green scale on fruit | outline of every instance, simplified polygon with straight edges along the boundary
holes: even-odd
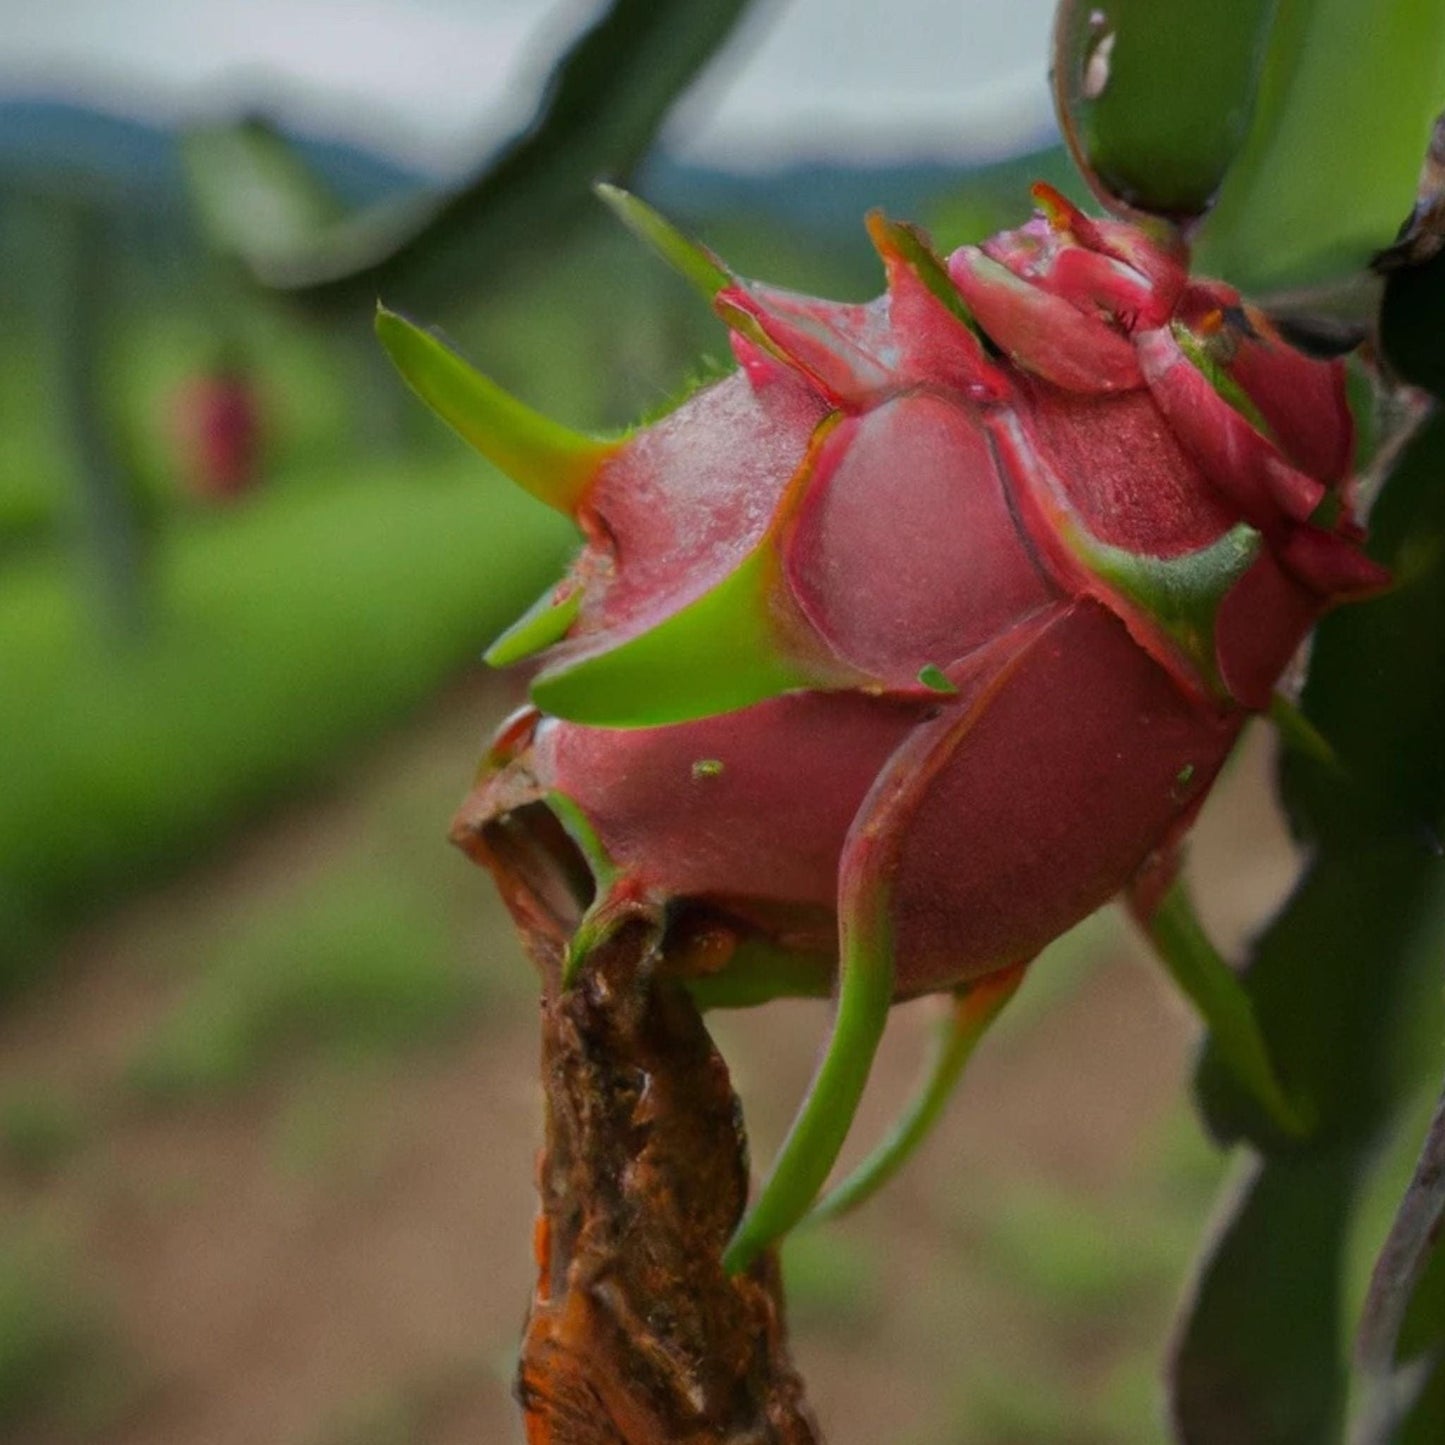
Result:
[[[1274,1073],[1239,985],[1194,923],[1170,860],[1249,716],[1272,708],[1280,675],[1325,609],[1382,588],[1389,578],[1362,554],[1350,478],[1354,439],[1342,364],[1299,354],[1228,285],[1190,276],[1186,248],[1170,228],[1090,218],[1041,185],[1033,220],[941,259],[921,232],[873,214],[867,224],[886,271],[886,293],[868,305],[827,303],[742,279],[632,196],[603,187],[603,199],[701,290],[730,331],[738,368],[648,427],[614,441],[573,434],[503,393],[432,335],[383,309],[379,336],[411,386],[501,470],[577,523],[584,543],[568,574],[489,650],[491,662],[531,666],[531,705],[503,725],[457,823],[456,839],[514,895],[517,877],[572,912],[568,980],[620,923],[644,923],[660,960],[710,1005],[736,1005],[794,993],[833,994],[836,1020],[811,1087],[770,1175],[724,1257],[735,1271],[812,1212],[830,1214],[867,1196],[922,1139],[973,1047],[1044,946],[1118,893],[1128,892],[1174,973],[1216,1028],[1232,1064],[1286,1131],[1309,1124]],[[857,1107],[892,1002],[935,992],[951,998],[937,1055],[903,1121],[854,1176],[817,1203]]]

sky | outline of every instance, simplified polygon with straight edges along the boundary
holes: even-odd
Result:
[[[60,94],[164,121],[218,115],[260,102],[312,132],[358,141],[442,174],[498,142],[528,118],[551,59],[601,6],[595,0],[0,0],[0,94]],[[883,160],[906,156],[973,159],[1007,153],[1047,129],[1046,47],[1053,0],[759,0],[734,41],[673,113],[664,142],[684,158],[737,167],[765,167],[800,158]]]

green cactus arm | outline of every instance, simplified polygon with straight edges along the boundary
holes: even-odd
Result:
[[[1051,68],[1059,123],[1078,167],[1099,198],[1178,217],[1194,216],[1206,211],[1248,131],[1276,4],[1271,0],[1114,0],[1105,8],[1087,0],[1063,0],[1057,8]]]
[[[1216,949],[1199,919],[1183,881],[1176,879],[1152,910],[1135,909],[1161,961],[1180,989],[1188,996],[1211,1031],[1214,1046],[1241,1086],[1250,1092],[1284,1134],[1298,1138],[1309,1134],[1314,1126],[1312,1112],[1302,1100],[1291,1097],[1277,1073],[1254,1007],[1238,976]]]
[[[731,1275],[745,1270],[770,1244],[797,1225],[817,1197],[839,1153],[857,1109],[886,1021],[894,986],[891,870],[882,866],[890,850],[879,845],[877,832],[865,825],[859,846],[850,850],[840,887],[840,961],[837,1008],[833,1031],[808,1092],[758,1198],[738,1226],[723,1255],[723,1268]]]
[[[1445,94],[1445,5],[1439,0],[1376,0],[1364,25],[1358,0],[1303,0],[1276,7],[1263,60],[1253,117],[1195,239],[1195,263],[1202,273],[1220,276],[1257,298],[1280,291],[1340,282],[1365,269],[1373,253],[1390,244],[1412,205],[1420,164]]]
[[[860,1206],[899,1171],[931,1133],[976,1047],[1021,984],[1027,965],[1021,963],[960,986],[953,994],[951,1005],[939,1021],[934,1049],[917,1092],[894,1127],[856,1169],[816,1205],[803,1220],[805,1226],[842,1215]]]

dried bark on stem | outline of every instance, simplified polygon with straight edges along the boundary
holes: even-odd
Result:
[[[745,1203],[748,1173],[745,1133],[725,1066],[685,990],[657,978],[647,965],[648,941],[641,930],[624,930],[592,959],[576,987],[560,989],[557,937],[513,896],[513,911],[542,974],[542,1076],[546,1099],[546,1134],[538,1169],[541,1210],[535,1234],[538,1276],[516,1378],[530,1445],[816,1445],[820,1440],[787,1352],[776,1258],[770,1255],[749,1273],[731,1280],[721,1272],[720,1253]]]

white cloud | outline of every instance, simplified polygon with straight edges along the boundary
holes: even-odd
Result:
[[[0,56],[0,89],[66,92],[167,118],[219,111],[258,98],[312,129],[344,135],[440,170],[458,165],[520,124],[530,112],[549,59],[600,8],[600,0],[67,0],[3,0],[5,44]],[[1046,123],[1045,44],[1052,0],[773,0],[751,13],[737,43],[679,109],[668,139],[694,157],[722,163],[765,163],[794,154],[870,157],[927,150],[944,155],[995,149]]]
[[[684,102],[673,126],[690,151],[716,160],[727,154],[763,159],[779,151],[873,159],[925,149],[943,155],[995,150],[1048,124],[1047,38],[1055,0],[792,0],[779,6],[755,46],[738,67]]]

